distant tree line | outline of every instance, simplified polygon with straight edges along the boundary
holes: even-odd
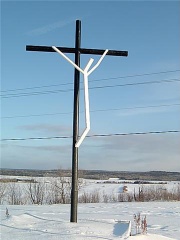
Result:
[[[174,172],[158,171],[140,172],[120,171],[114,171],[94,170],[80,170],[83,175],[83,178],[90,179],[103,180],[111,178],[118,178],[122,180],[133,180],[152,181],[180,181],[180,172]],[[58,177],[59,173],[60,172],[68,177],[71,177],[71,170],[67,170],[63,169],[59,170],[60,169],[50,170],[42,170],[22,169],[7,169],[1,168],[0,171],[0,175],[19,176],[40,177]]]
[[[30,181],[25,183],[9,182],[0,182],[0,204],[18,205],[33,204],[69,204],[71,200],[70,198],[71,194],[71,179],[66,177],[60,176],[56,178],[53,178],[49,181],[42,180]],[[170,190],[163,187],[157,186],[151,185],[153,186],[141,185],[136,191],[134,187],[134,192],[128,192],[126,186],[123,187],[123,192],[116,194],[106,194],[104,191],[102,195],[98,190],[92,192],[86,191],[82,192],[79,196],[79,203],[97,203],[102,202],[106,203],[115,202],[137,202],[160,201],[180,201],[180,184],[175,184],[177,185]],[[80,190],[83,184],[83,181],[81,178],[78,185]]]

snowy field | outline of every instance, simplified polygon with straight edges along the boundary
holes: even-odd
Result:
[[[60,239],[65,240],[102,239],[110,240],[114,239],[145,240],[167,240],[173,239],[180,240],[180,201],[167,202],[163,201],[154,202],[113,202],[103,203],[100,198],[100,203],[78,203],[78,223],[70,223],[70,204],[34,205],[30,204],[22,205],[10,205],[5,201],[1,207],[1,235],[0,239],[5,240],[13,239],[16,240],[41,240]],[[85,193],[98,192],[102,196],[104,195],[113,196],[112,201],[119,193],[123,193],[123,187],[126,186],[126,192],[133,193],[134,189],[138,192],[139,187],[143,186],[140,184],[133,184],[133,181],[126,182],[113,179],[109,181],[85,180],[81,181],[81,186],[79,192],[79,197]],[[136,235],[136,230],[134,220],[134,214],[138,214],[140,213],[142,217],[146,216],[147,220],[147,234]],[[170,190],[179,189],[179,182],[168,182],[161,184],[152,184],[152,187],[156,187]],[[36,180],[45,182],[46,186],[50,186],[51,178],[36,178]],[[20,182],[14,184],[22,189],[26,186],[26,183]],[[131,221],[131,237],[128,231],[129,221]],[[6,207],[8,210],[9,216],[7,216]],[[151,183],[146,185],[151,187]]]
[[[131,240],[136,239],[143,240],[147,239],[156,240],[180,239],[180,206],[179,202],[165,202],[139,203],[113,203],[79,204],[78,211],[78,223],[69,223],[70,209],[70,205],[66,204],[54,205],[43,205],[37,206],[33,205],[19,206],[7,206],[9,211],[9,217],[6,217],[5,210],[6,205],[1,205],[1,240],[7,240],[11,239],[18,240],[45,240],[54,240],[61,239],[65,240],[88,239],[104,239],[108,240],[115,239],[121,239],[122,233],[122,229],[121,224],[117,221],[124,220],[128,220],[132,221],[132,235],[135,233],[135,227],[133,221],[133,214],[140,213],[147,216],[148,233],[147,235],[131,236],[127,239]]]

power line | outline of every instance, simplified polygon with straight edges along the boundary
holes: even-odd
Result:
[[[124,133],[120,133],[104,134],[97,134],[85,136],[89,138],[98,137],[106,137],[121,136],[138,135],[142,135],[155,134],[159,134],[176,133],[180,133],[180,131],[178,130],[168,130],[166,131],[156,131],[142,132],[138,132]],[[73,137],[71,136],[54,136],[52,137],[38,137],[22,138],[17,138],[1,139],[0,141],[19,141],[36,140],[43,140],[60,139],[69,139]]]
[[[38,114],[24,115],[9,116],[2,117],[2,119],[7,119],[20,118],[33,117],[48,116],[61,115],[65,115],[72,114],[72,112],[63,112],[65,113],[61,112],[56,112],[58,113],[50,113]]]
[[[140,106],[130,107],[122,108],[106,109],[93,110],[90,112],[97,112],[112,111],[127,110],[137,109],[141,109],[154,108],[164,107],[179,106],[180,104],[180,103],[176,103],[174,104],[166,104],[156,105]]]
[[[23,93],[13,94],[9,94],[1,95],[1,98],[6,98],[21,97],[32,96],[39,95],[54,94],[62,92],[63,93],[73,91],[73,89],[69,89],[61,90],[63,89],[59,89],[57,90],[51,90],[45,91],[33,92],[25,93],[27,92]]]
[[[104,81],[112,79],[114,80],[115,79],[128,78],[139,77],[146,76],[157,75],[167,73],[179,72],[180,70],[173,70],[171,71],[164,71],[160,72],[148,73],[139,74],[129,75],[116,77],[108,78],[100,79],[90,80],[90,82],[100,81]]]
[[[45,85],[33,87],[20,88],[5,90],[0,91],[3,92],[12,92],[17,91],[28,90],[35,89],[44,88],[55,87],[60,86],[73,85],[73,82],[69,83],[71,82],[67,83],[55,84],[48,85]]]
[[[147,73],[137,74],[122,76],[114,77],[110,78],[98,79],[93,80],[89,80],[89,82],[104,81],[106,81],[112,79],[130,78],[135,77],[140,77],[144,76],[157,75],[161,74],[170,73],[178,72],[180,71],[179,69],[177,70],[163,71],[159,72]],[[18,91],[27,90],[43,88],[53,87],[69,85],[73,85],[73,82],[68,82],[70,83],[66,83],[56,84],[46,85],[31,87],[23,88],[9,89],[5,90],[1,90],[1,92]]]
[[[180,79],[176,79],[176,78],[174,79],[170,79],[160,80],[144,82],[129,83],[123,84],[107,85],[103,86],[89,87],[89,90],[99,89],[110,88],[119,87],[132,86],[141,85],[154,84],[171,83],[176,82],[180,82]],[[59,89],[57,90],[52,90],[36,92],[25,93],[15,94],[7,94],[1,95],[1,98],[6,98],[23,97],[37,95],[48,94],[52,94],[68,92],[73,91],[73,89],[69,89],[61,90],[63,89]],[[82,90],[82,89],[83,88],[79,89]]]
[[[140,106],[129,107],[121,108],[117,108],[101,109],[92,110],[89,112],[102,112],[113,111],[126,110],[139,109],[156,108],[166,107],[179,106],[180,104],[180,103],[175,103],[173,104],[166,104],[156,105]],[[72,112],[58,112],[56,113],[51,113],[37,114],[25,115],[9,116],[2,117],[2,119],[7,119],[20,118],[33,117],[48,116],[61,115],[65,115],[72,114]],[[84,111],[79,112],[82,113],[84,113]]]
[[[89,137],[107,137],[118,136],[122,136],[137,135],[141,135],[156,134],[160,134],[175,133],[179,133],[180,131],[178,130],[169,130],[167,131],[157,131],[141,132],[137,132],[125,133],[121,133],[105,134],[97,134],[86,136]]]
[[[165,83],[180,82],[180,79],[168,79],[164,80],[155,81],[143,82],[131,83],[121,84],[111,85],[101,86],[91,87],[88,89],[95,89],[108,88],[119,87],[130,86],[139,85],[154,84]]]

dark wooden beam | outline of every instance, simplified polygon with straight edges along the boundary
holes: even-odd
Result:
[[[26,47],[26,51],[30,51],[47,52],[55,52],[55,51],[52,47],[48,46],[39,46],[27,45]],[[97,55],[101,55],[103,54],[105,50],[101,49],[94,49],[80,48],[79,50],[81,54],[88,54]],[[127,57],[128,55],[128,51],[109,50],[108,50],[107,54],[105,55],[116,56],[123,56]],[[63,47],[57,47],[59,50],[65,53],[75,53],[75,48]]]

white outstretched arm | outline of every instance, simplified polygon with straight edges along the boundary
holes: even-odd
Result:
[[[89,76],[100,64],[107,53],[108,51],[108,49],[106,49],[106,50],[101,57],[97,63],[88,73]]]
[[[51,47],[57,52],[64,58],[69,62],[79,71],[84,74],[84,71],[78,66],[70,59],[63,53],[57,48],[54,46]]]

